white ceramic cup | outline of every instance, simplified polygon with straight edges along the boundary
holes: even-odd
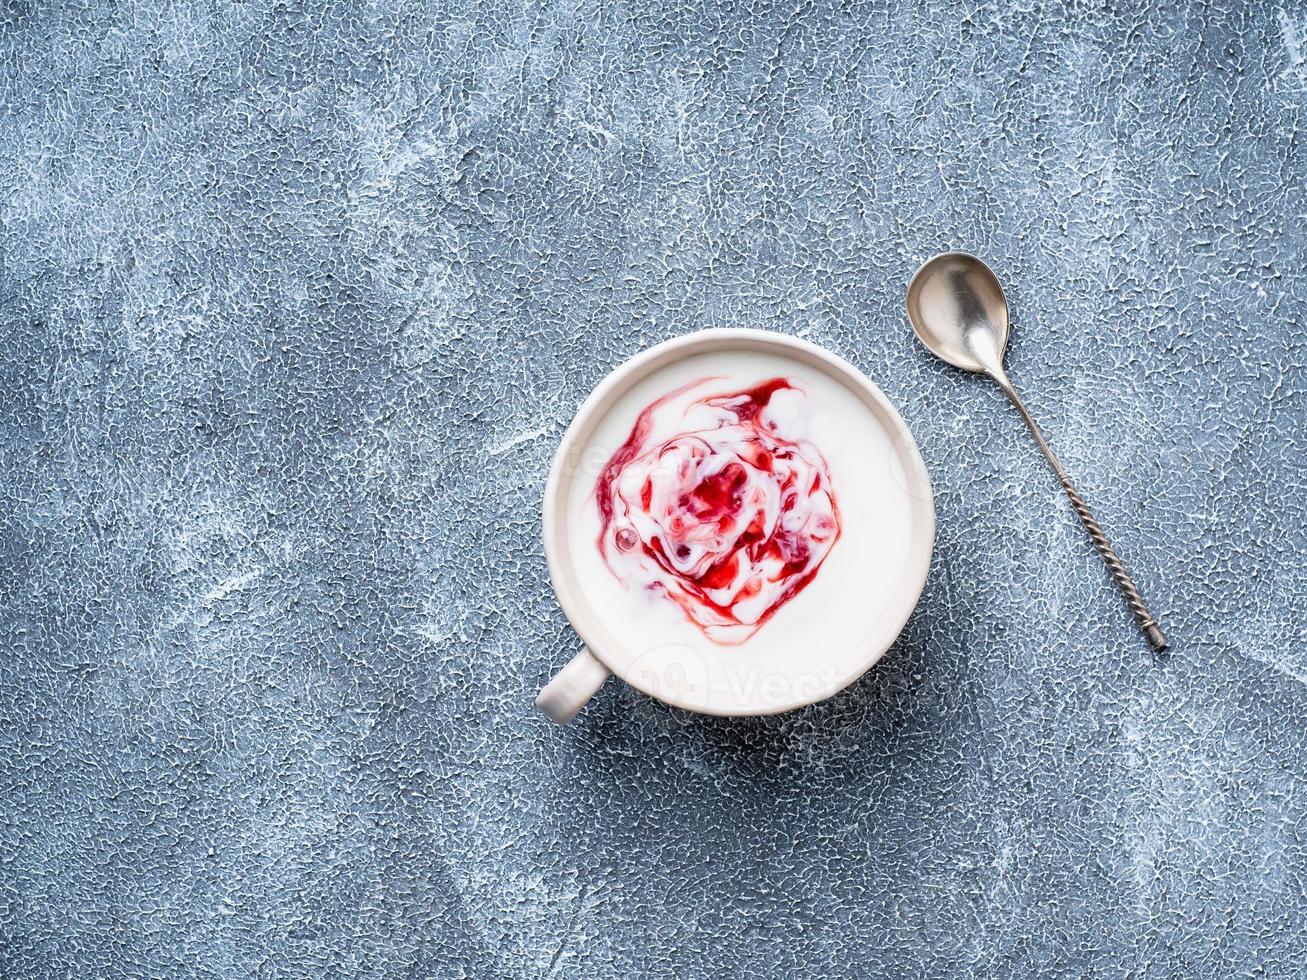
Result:
[[[711,715],[746,716],[780,713],[822,700],[852,683],[881,658],[902,630],[922,593],[933,550],[935,521],[932,490],[926,468],[906,424],[878,387],[850,363],[807,341],[768,331],[732,328],[701,331],[656,345],[618,366],[585,400],[562,439],[547,480],[543,508],[543,540],[551,581],[563,609],[585,646],[540,692],[535,702],[550,719],[567,724],[612,674],[667,704]],[[809,662],[795,656],[792,666],[771,667],[765,674],[749,675],[746,661],[732,660],[734,674],[723,674],[725,659],[709,658],[692,644],[662,644],[652,648],[643,643],[638,628],[615,630],[594,609],[577,576],[568,526],[568,503],[574,480],[595,481],[595,461],[582,462],[596,426],[632,387],[656,371],[692,355],[735,350],[776,354],[821,372],[846,387],[887,436],[884,464],[893,474],[892,493],[903,493],[910,522],[906,548],[892,588],[859,641],[836,653],[816,671]]]

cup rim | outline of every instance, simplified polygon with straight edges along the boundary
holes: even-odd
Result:
[[[824,700],[850,685],[877,663],[900,635],[923,592],[934,550],[936,523],[932,485],[921,454],[907,424],[878,386],[852,363],[822,347],[792,335],[757,328],[721,327],[698,330],[648,347],[612,369],[581,404],[563,436],[553,458],[543,497],[542,539],[551,583],[564,613],[586,647],[608,670],[639,690],[667,704],[705,715],[733,717],[762,716],[786,712]],[[847,670],[809,687],[803,694],[767,699],[755,694],[756,702],[726,705],[687,701],[648,671],[632,677],[620,669],[621,658],[609,656],[598,639],[601,631],[566,574],[566,549],[561,537],[571,476],[565,472],[567,459],[577,446],[583,446],[597,423],[631,387],[656,370],[686,357],[737,346],[787,355],[821,369],[853,390],[878,418],[899,455],[905,487],[913,504],[913,534],[902,575],[879,620],[884,627],[862,639],[859,657],[851,659]]]

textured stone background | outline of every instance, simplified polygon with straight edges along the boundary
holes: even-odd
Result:
[[[1307,8],[1292,6],[933,4],[915,10],[804,2],[695,9],[584,1],[527,9],[479,4],[124,4],[80,11],[7,0],[0,24],[0,307],[5,343],[0,390],[0,974],[270,975],[986,974],[1291,975],[1307,958],[1307,570],[1307,157]],[[699,327],[731,323],[800,333],[847,356],[880,383],[913,427],[938,489],[939,544],[922,604],[888,659],[842,696],[786,718],[728,721],[685,716],[612,682],[572,728],[555,729],[532,711],[533,692],[577,647],[549,589],[538,536],[544,470],[571,412],[605,371],[648,344]],[[928,360],[903,322],[901,292],[919,260],[949,246],[983,252],[1005,278],[1017,314],[1009,368],[1176,643],[1169,658],[1150,655],[1042,460],[997,389]]]

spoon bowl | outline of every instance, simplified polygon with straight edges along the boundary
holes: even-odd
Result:
[[[992,367],[1001,365],[1009,331],[1009,310],[1006,298],[997,277],[982,260],[966,252],[949,252],[934,257],[922,265],[911,280],[907,293],[907,314],[916,334],[923,344],[939,357],[954,366],[967,371],[992,373]]]

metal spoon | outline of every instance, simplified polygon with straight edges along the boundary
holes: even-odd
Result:
[[[907,295],[907,315],[918,337],[925,346],[944,361],[967,371],[986,373],[997,382],[1020,413],[1059,480],[1080,519],[1123,594],[1135,618],[1151,645],[1158,651],[1166,649],[1167,640],[1092,513],[1071,482],[1006,375],[1002,363],[1009,330],[1009,308],[1001,286],[991,269],[976,256],[960,252],[950,252],[935,256],[920,267],[909,284]]]

